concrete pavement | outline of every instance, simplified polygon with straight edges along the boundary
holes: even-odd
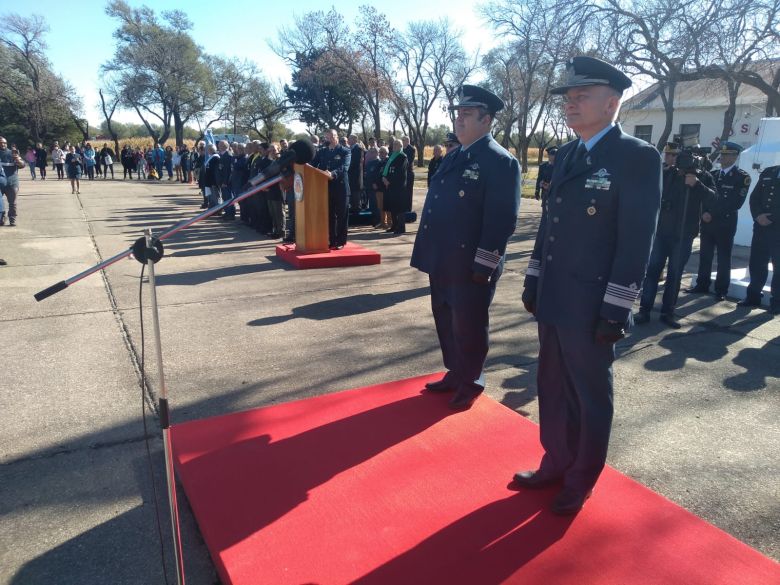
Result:
[[[159,583],[162,578],[141,412],[138,262],[126,259],[38,304],[31,295],[129,247],[146,225],[160,230],[197,213],[200,198],[191,186],[166,182],[82,181],[81,195],[71,195],[68,181],[22,179],[17,228],[0,227],[0,254],[9,264],[0,268],[0,327],[3,350],[0,403],[0,583]],[[297,271],[276,260],[273,244],[242,225],[209,218],[166,242],[166,257],[156,266],[165,369],[174,423],[441,370],[440,356],[429,308],[426,277],[407,266],[416,227],[398,238],[362,226],[352,229],[352,239],[382,253],[382,264],[368,267]],[[780,559],[780,492],[777,447],[780,442],[780,320],[759,309],[750,311],[706,297],[682,295],[683,330],[662,329],[656,318],[619,344],[616,366],[616,415],[609,464],[773,558]],[[518,299],[539,216],[538,202],[523,199],[518,227],[509,249],[509,261],[493,304],[486,390],[494,398],[536,421],[536,327]],[[183,496],[183,534],[188,583],[209,584],[218,580]],[[150,320],[146,313],[147,377],[156,393]],[[164,493],[160,440],[152,440],[152,468]],[[164,506],[162,516],[169,575],[172,561]],[[747,265],[746,249],[735,253],[736,265]],[[420,210],[424,191],[418,190],[415,208]]]

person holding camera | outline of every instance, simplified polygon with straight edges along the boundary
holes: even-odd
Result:
[[[668,263],[659,320],[675,330],[681,327],[673,312],[677,303],[683,271],[691,253],[693,242],[699,231],[703,202],[715,196],[713,177],[702,168],[702,160],[689,150],[680,151],[679,144],[669,142],[664,149],[663,189],[659,217],[654,241],[640,299],[640,309],[634,318],[635,323],[642,324],[649,322],[658,287],[658,282],[664,267]]]
[[[711,274],[713,257],[717,248],[717,273],[714,285],[714,293],[717,301],[724,301],[730,284],[732,250],[737,227],[738,212],[745,201],[751,180],[747,172],[737,167],[736,161],[743,148],[737,143],[726,141],[719,150],[721,168],[713,173],[716,189],[715,196],[704,201],[702,217],[699,266],[696,285],[686,291],[692,293],[708,293],[712,281]]]
[[[16,201],[19,188],[19,182],[18,169],[25,168],[25,163],[16,148],[9,149],[5,138],[0,135],[0,165],[2,165],[5,177],[5,185],[0,186],[0,226],[5,225],[6,214],[4,209],[3,194],[8,200],[8,218],[10,227],[16,225],[17,210]]]

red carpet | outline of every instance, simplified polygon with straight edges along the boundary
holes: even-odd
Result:
[[[388,585],[488,585],[506,583],[529,585],[607,584],[634,585],[766,585],[780,582],[780,565],[612,469],[606,469],[591,500],[575,520],[557,518],[547,511],[555,490],[513,492],[507,487],[514,470],[534,467],[540,455],[537,426],[487,397],[480,398],[469,412],[453,414],[446,407],[447,396],[419,393],[428,376],[303,400],[174,426],[175,465],[222,581],[226,584],[313,585],[367,584]]]
[[[276,255],[283,260],[299,269],[324,268],[370,265],[378,264],[382,261],[380,254],[348,241],[342,250],[331,250],[327,252],[311,254],[298,253],[294,244],[281,244],[276,246]]]

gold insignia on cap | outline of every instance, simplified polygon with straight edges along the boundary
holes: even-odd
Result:
[[[587,213],[590,217],[591,216],[595,215],[597,211],[595,207],[593,206],[589,206],[587,209]]]

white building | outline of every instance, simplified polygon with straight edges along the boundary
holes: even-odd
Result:
[[[694,81],[679,82],[676,89],[672,130],[668,141],[677,141],[686,146],[695,145],[717,147],[723,128],[723,119],[728,103],[728,94],[725,82],[721,80],[705,79]],[[659,140],[665,125],[666,115],[657,84],[653,85],[626,100],[621,109],[620,121],[625,132],[654,144]],[[765,116],[767,97],[756,88],[742,84],[739,89],[736,104],[736,111],[730,140],[748,148],[756,142],[760,119]]]

